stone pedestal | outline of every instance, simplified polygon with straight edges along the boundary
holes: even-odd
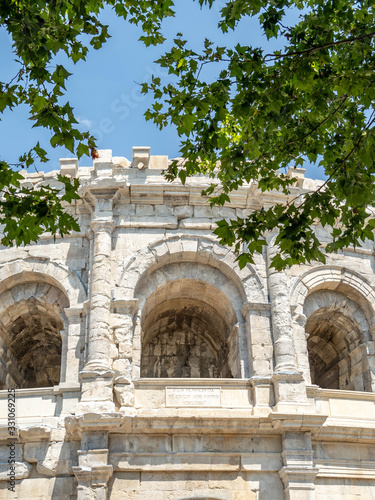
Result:
[[[271,412],[271,408],[274,404],[274,394],[270,377],[259,377],[255,376],[250,379],[250,383],[252,387],[253,391],[254,406],[253,411],[253,415],[267,415]]]
[[[110,465],[98,465],[100,466],[84,467],[78,466],[72,467],[73,472],[78,482],[77,491],[77,500],[107,500],[107,484],[113,473],[113,467]]]

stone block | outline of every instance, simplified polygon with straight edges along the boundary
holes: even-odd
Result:
[[[178,220],[187,218],[191,218],[193,217],[194,209],[193,207],[188,205],[186,206],[181,205],[183,206],[174,206],[173,209],[173,213],[178,219]]]
[[[131,362],[130,360],[126,358],[118,359],[114,361],[113,365],[113,369],[115,373],[115,377],[120,376],[120,375],[129,378],[131,378]]]
[[[136,216],[137,215],[145,216],[149,216],[153,215],[154,211],[154,206],[152,205],[147,205],[137,204],[135,207]]]
[[[133,156],[132,167],[137,169],[142,170],[149,167],[150,161],[150,147],[133,147]]]
[[[10,464],[8,462],[4,463],[0,463],[0,482],[4,481],[8,482],[10,476],[8,475],[11,473],[13,478],[14,477],[16,481],[22,480],[28,478],[30,474],[32,466],[30,464],[23,462],[15,462],[14,464]],[[8,498],[12,498],[9,495]],[[5,488],[5,484],[3,483]]]
[[[64,176],[69,176],[72,178],[76,178],[78,173],[78,159],[74,158],[70,159],[71,158],[64,158],[59,160],[60,164],[61,175]]]
[[[150,159],[149,168],[151,169],[155,169],[166,170],[168,167],[168,156],[166,155],[152,155]]]

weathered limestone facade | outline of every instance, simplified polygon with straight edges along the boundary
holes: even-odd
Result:
[[[91,168],[78,167],[77,160],[61,160],[61,172],[80,178],[82,199],[66,209],[78,216],[81,232],[55,241],[46,233],[37,245],[0,250],[0,499],[45,500],[302,500],[375,499],[375,254],[373,244],[327,257],[327,265],[296,266],[281,273],[267,267],[276,250],[270,234],[268,251],[255,257],[255,264],[240,270],[230,249],[220,246],[211,232],[217,220],[245,215],[255,208],[286,200],[282,194],[260,194],[254,184],[238,190],[228,206],[211,208],[199,193],[210,181],[202,177],[189,179],[185,185],[165,182],[161,173],[169,158],[150,155],[149,148],[134,148],[132,163],[103,149]],[[8,490],[10,438],[7,425],[7,388],[16,387],[17,435],[15,439],[15,493]],[[46,182],[58,186],[56,172],[26,175],[24,183],[37,187]],[[293,196],[317,185],[299,170]],[[324,243],[329,238],[318,224],[315,229]]]

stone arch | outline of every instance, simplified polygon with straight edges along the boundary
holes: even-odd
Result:
[[[304,301],[307,295],[313,291],[324,289],[334,290],[342,293],[359,304],[372,326],[375,321],[375,293],[369,281],[359,273],[351,269],[338,266],[318,266],[305,272],[295,280],[290,293],[292,307],[296,313],[302,313]]]
[[[241,271],[236,261],[236,256],[229,248],[221,246],[215,239],[204,236],[190,235],[177,235],[170,238],[159,240],[150,244],[145,248],[139,251],[127,260],[116,284],[116,289],[121,288],[121,297],[129,299],[134,297],[134,291],[141,276],[146,272],[150,274],[156,269],[174,262],[194,262],[209,265],[220,270],[226,277],[236,284],[243,301],[258,302],[267,302],[267,294],[265,286],[255,268],[249,264]]]
[[[47,259],[27,259],[14,261],[0,268],[0,383],[5,386],[23,388],[46,387],[58,384],[60,380],[62,345],[62,335],[64,316],[64,309],[83,300],[85,293],[83,286],[74,274],[63,266],[57,263],[52,263]]]
[[[45,258],[34,258],[18,259],[0,267],[0,293],[7,290],[20,283],[25,282],[36,282],[36,281],[48,283],[55,286],[64,292],[69,299],[70,307],[75,307],[83,303],[87,297],[85,287],[75,272],[58,262]]]
[[[306,380],[323,388],[371,391],[375,389],[375,367],[373,353],[374,316],[375,294],[369,282],[355,271],[337,266],[320,266],[306,272],[295,281],[291,295],[294,335],[299,367],[304,372]]]
[[[225,335],[221,331],[221,339],[219,343],[212,342],[212,335],[207,328],[204,349],[211,352],[212,356],[218,353],[220,345],[226,344],[225,348],[227,361],[219,362],[221,366],[217,373],[241,378],[249,376],[249,366],[246,327],[241,311],[243,304],[249,300],[264,301],[265,293],[260,278],[250,265],[241,271],[235,263],[235,257],[230,250],[219,245],[213,239],[189,235],[175,237],[153,243],[128,260],[115,288],[115,299],[139,300],[139,320],[135,329],[133,343],[135,351],[141,352],[143,340],[150,341],[153,334],[145,333],[142,329],[158,317],[157,321],[168,321],[171,326],[174,317],[180,326],[184,324],[184,332],[178,332],[184,338],[183,342],[197,342],[187,330],[187,323],[197,324],[197,315],[186,316],[186,309],[200,311],[199,316],[201,323],[207,325],[214,314],[208,313],[209,307],[202,307],[206,303],[198,290],[204,290],[211,297],[215,305],[215,297],[221,297],[221,303],[226,305],[223,310],[231,317],[231,323],[227,327]],[[157,330],[167,337],[172,333],[165,325]],[[162,309],[162,313],[155,317],[150,311],[156,307]],[[167,304],[167,293],[175,301],[173,305],[180,309],[173,308],[171,303]],[[141,363],[139,359],[139,367],[135,366],[133,373],[138,377]],[[197,334],[201,339],[205,336],[198,327]],[[224,313],[216,309],[218,317]],[[225,367],[226,363],[230,365],[230,370]],[[179,288],[179,296],[174,292]]]

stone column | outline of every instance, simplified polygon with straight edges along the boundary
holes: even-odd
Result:
[[[88,359],[84,371],[92,370],[102,372],[111,370],[110,363],[110,343],[109,320],[111,300],[111,261],[112,233],[114,226],[112,220],[102,219],[97,219],[92,221],[91,225],[94,237],[93,248],[93,254],[91,276],[91,292],[90,296],[89,321]]]
[[[272,330],[274,343],[275,367],[274,373],[272,379],[274,385],[276,405],[275,410],[288,411],[288,404],[307,404],[307,399],[305,386],[303,377],[297,366],[295,350],[293,340],[293,332],[291,314],[288,291],[288,281],[284,272],[279,272],[270,266],[273,257],[279,251],[278,248],[270,243],[268,250],[268,283],[271,306],[271,312]],[[284,406],[282,410],[279,406],[280,402]],[[292,406],[291,411],[296,411]]]
[[[113,394],[113,372],[111,368],[110,359],[111,334],[110,330],[111,280],[111,256],[113,223],[111,218],[95,218],[91,225],[93,232],[93,247],[91,269],[88,344],[88,353],[87,362],[81,374],[82,386],[81,407],[90,412],[90,405],[96,411],[114,411]]]
[[[271,307],[272,328],[274,340],[274,348],[276,365],[275,372],[286,371],[297,371],[297,367],[292,335],[292,325],[289,298],[288,295],[288,285],[287,278],[284,272],[279,272],[270,266],[273,257],[279,252],[276,246],[270,246],[268,249],[268,282]]]
[[[128,300],[117,300],[113,301],[113,307],[115,312],[112,316],[112,326],[114,333],[114,339],[117,349],[117,357],[113,363],[113,368],[115,373],[114,390],[120,407],[120,411],[127,414],[133,413],[130,408],[134,406],[133,362],[133,344],[134,316],[138,308],[138,302],[135,298]]]
[[[284,490],[285,500],[315,500],[315,486],[314,482],[318,472],[318,468],[313,465],[313,452],[311,442],[311,436],[309,432],[302,433],[292,432],[285,432],[283,435],[283,450],[282,454],[284,466],[279,470],[279,475],[283,482]]]

